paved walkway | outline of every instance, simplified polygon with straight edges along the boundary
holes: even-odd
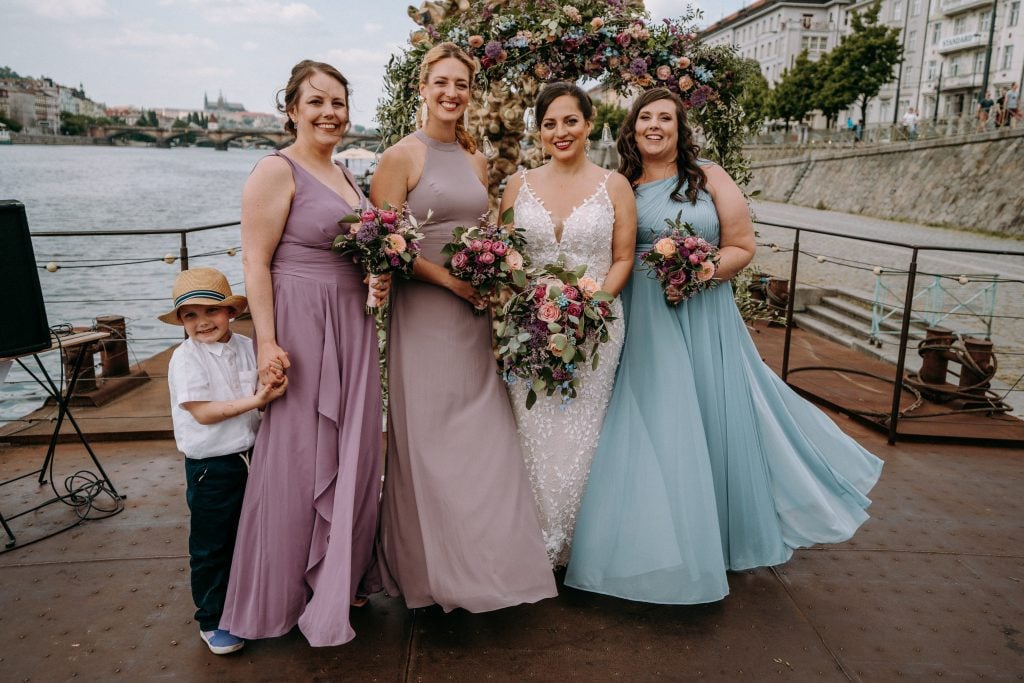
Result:
[[[282,638],[250,643],[240,654],[220,658],[209,653],[198,637],[188,585],[187,524],[181,457],[169,440],[98,443],[97,451],[115,484],[128,497],[124,513],[0,555],[0,681],[265,681],[694,680],[891,681],[933,679],[1024,681],[1024,470],[1019,450],[901,443],[889,447],[882,436],[841,416],[833,416],[844,430],[887,462],[867,522],[853,541],[836,546],[798,551],[786,565],[730,574],[730,595],[720,603],[703,606],[658,606],[625,601],[562,588],[559,598],[482,615],[426,609],[407,611],[400,600],[378,595],[352,618],[359,636],[345,647],[311,649],[296,631]],[[69,509],[56,505],[13,522],[22,543],[73,517]],[[0,480],[38,466],[43,446],[0,447]],[[47,494],[29,479],[0,488],[0,510],[9,516]],[[68,443],[59,448],[55,481],[85,465],[84,451]],[[762,335],[781,334],[780,329],[754,335],[765,353]]]

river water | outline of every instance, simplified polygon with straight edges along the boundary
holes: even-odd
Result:
[[[239,218],[241,189],[251,169],[267,151],[232,149],[226,152],[205,148],[178,148],[0,145],[0,199],[15,199],[25,204],[30,231],[75,231],[82,236],[54,238],[34,237],[33,244],[37,264],[56,262],[62,267],[55,273],[39,270],[49,324],[91,325],[96,316],[116,314],[126,317],[133,363],[148,357],[181,339],[181,329],[161,323],[154,317],[170,307],[170,291],[180,263],[167,264],[160,260],[120,265],[111,264],[161,258],[167,254],[178,255],[179,236],[113,237],[89,236],[94,230],[175,228],[234,222]],[[239,227],[235,226],[188,235],[190,265],[214,266],[225,272],[236,291],[243,292],[240,255],[203,255],[239,246]],[[0,423],[19,418],[39,405],[45,395],[16,364],[0,390]],[[49,368],[58,370],[56,354],[44,354]]]

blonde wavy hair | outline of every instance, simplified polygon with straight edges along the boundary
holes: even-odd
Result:
[[[477,69],[477,64],[468,54],[455,44],[450,42],[444,42],[433,47],[425,54],[421,62],[419,72],[419,86],[426,85],[432,67],[441,60],[452,58],[456,59],[466,66],[469,73],[469,79],[472,85]],[[456,139],[462,147],[471,153],[475,153],[477,149],[476,141],[466,128],[463,120],[461,117],[456,124]],[[426,105],[425,100],[420,106],[416,113],[417,128],[419,128]]]

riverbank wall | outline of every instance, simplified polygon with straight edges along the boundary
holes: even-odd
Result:
[[[57,145],[82,145],[93,146],[98,145],[107,146],[111,146],[111,142],[104,138],[95,138],[87,136],[53,135],[48,135],[19,133],[11,132],[11,143],[16,144]]]
[[[745,189],[750,193],[761,191],[758,198],[887,219],[981,231],[1024,239],[1024,127],[957,138],[886,143],[857,147],[820,146],[812,147],[752,146],[745,149],[752,160],[752,179]]]

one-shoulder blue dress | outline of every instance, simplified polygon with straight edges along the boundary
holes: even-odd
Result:
[[[882,461],[856,443],[819,409],[796,394],[762,361],[734,302],[728,281],[674,307],[667,305],[660,285],[638,263],[623,296],[626,336],[614,388],[576,526],[565,585],[639,601],[669,604],[693,604],[717,601],[728,594],[726,571],[781,564],[790,558],[794,548],[848,540],[867,518],[868,493],[880,476]],[[676,177],[641,185],[637,192],[638,223],[637,254],[647,249],[678,213],[707,241],[719,244],[719,218],[711,196],[700,191],[696,205],[671,199]]]

